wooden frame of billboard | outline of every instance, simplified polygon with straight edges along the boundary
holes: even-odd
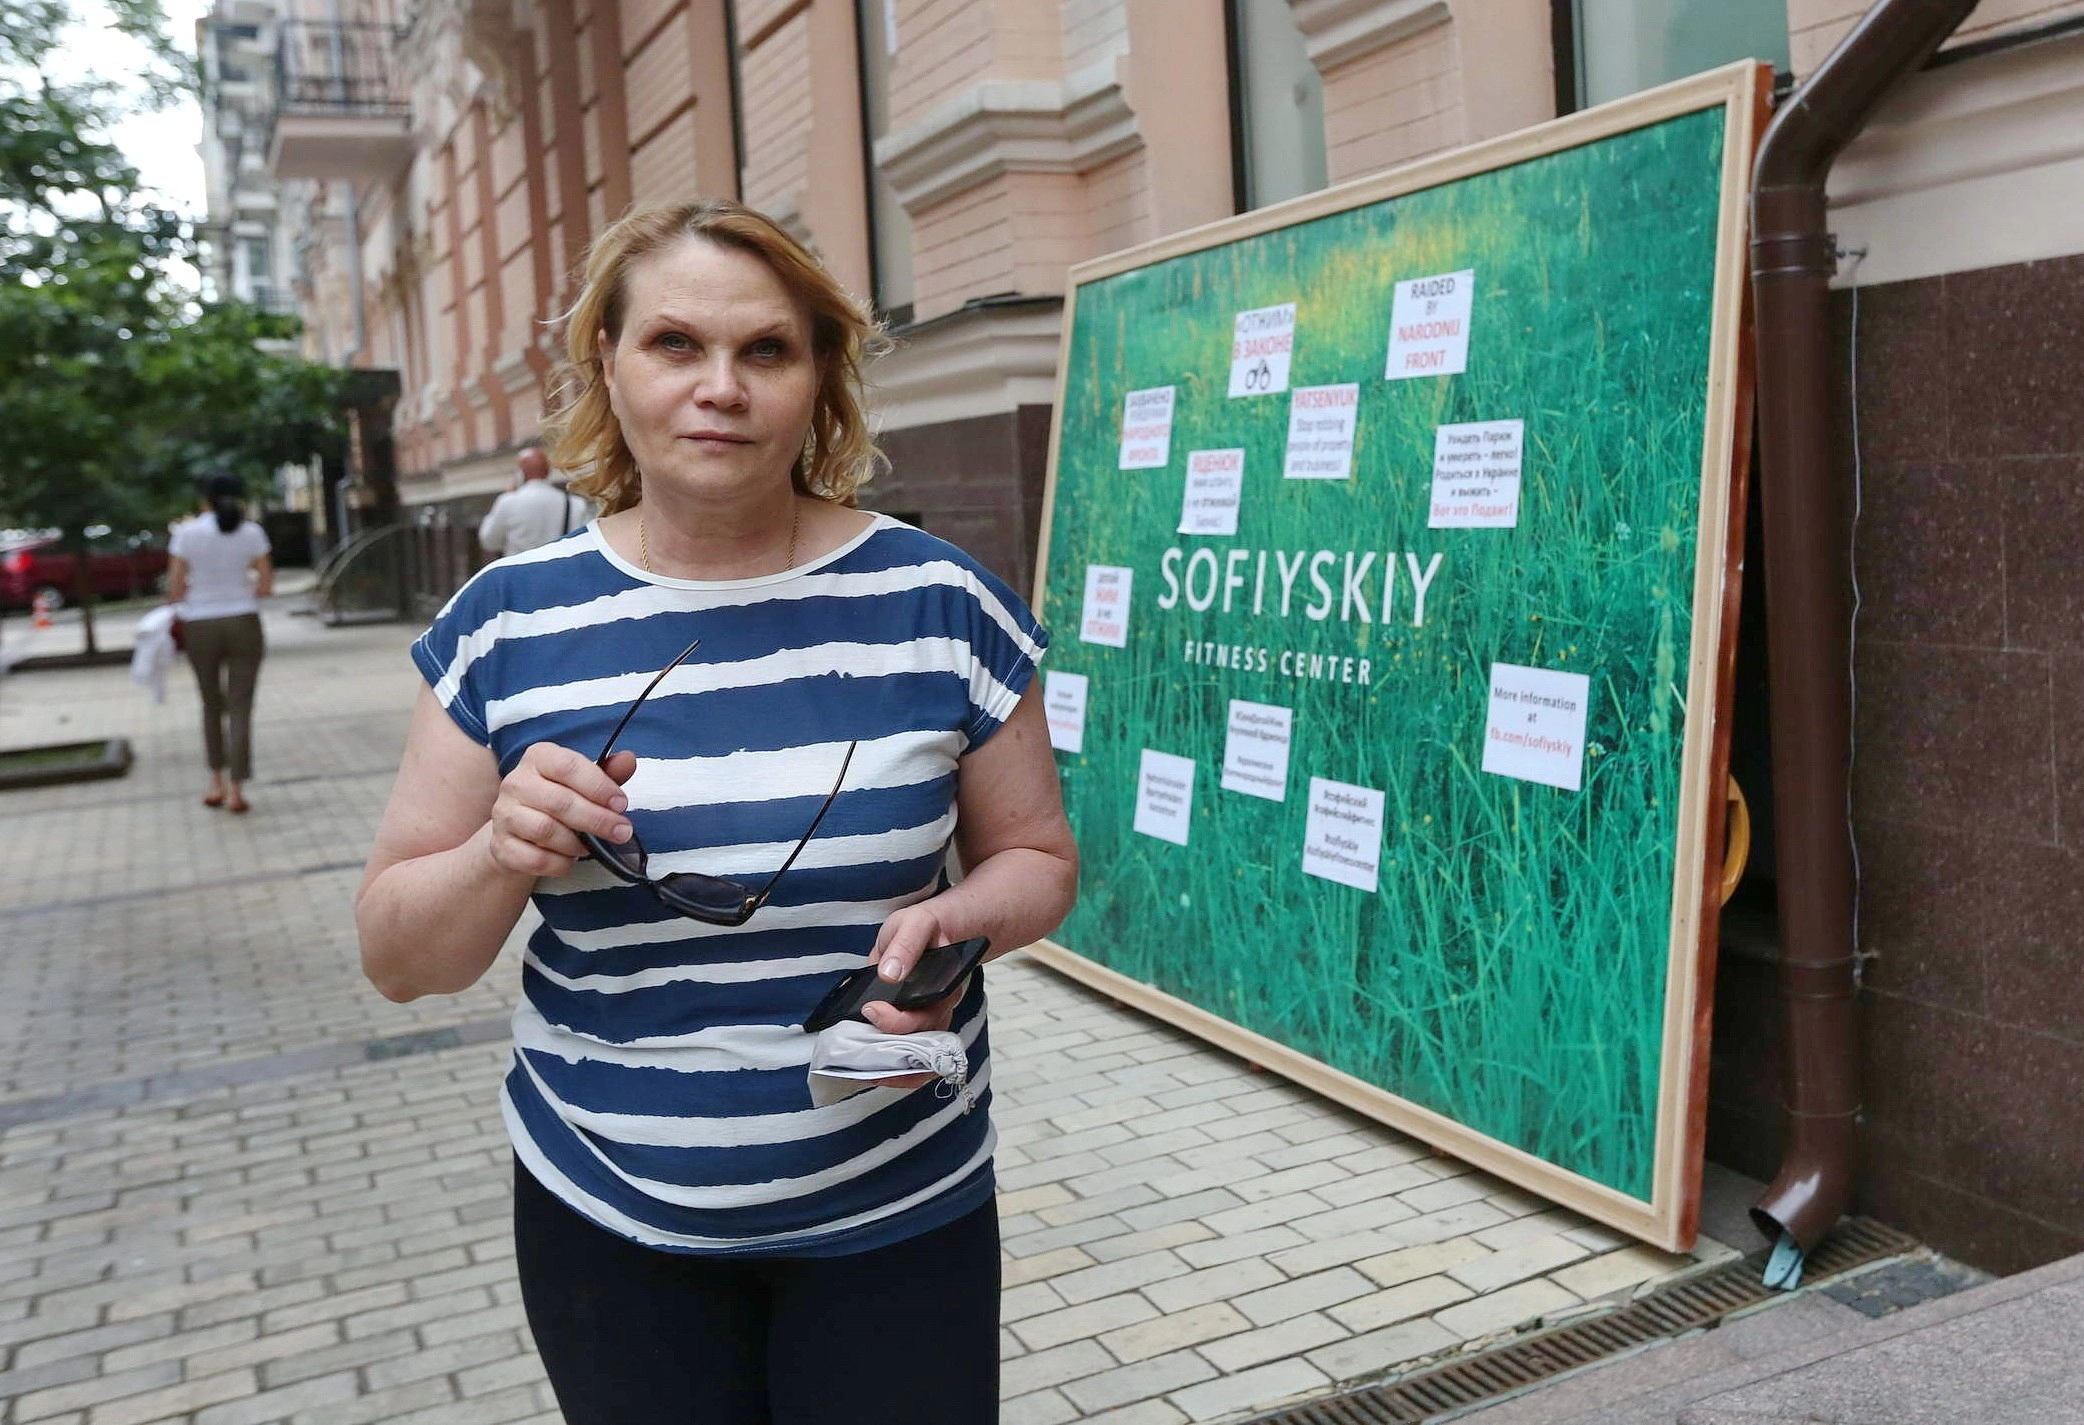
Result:
[[[1035,606],[1043,608],[1056,497],[1064,397],[1079,286],[1155,263],[1469,177],[1717,106],[1726,110],[1710,352],[1689,676],[1651,1201],[1642,1201],[1520,1150],[1047,940],[1028,947],[1028,954],[1061,973],[1564,1206],[1667,1250],[1689,1250],[1696,1236],[1706,1111],[1712,977],[1717,947],[1718,875],[1724,823],[1730,701],[1740,583],[1751,402],[1748,327],[1748,201],[1751,166],[1771,97],[1771,66],[1744,61],[1525,130],[1096,259],[1072,268],[1064,309],[1035,584]]]

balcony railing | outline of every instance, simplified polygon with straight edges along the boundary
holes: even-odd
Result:
[[[387,25],[284,21],[280,27],[266,165],[277,178],[382,182],[403,170],[413,151],[409,97],[396,67],[401,32]]]
[[[407,113],[406,97],[395,80],[394,55],[401,32],[387,25],[288,21],[281,23],[277,57],[277,115],[320,116],[389,116]]]
[[[291,290],[276,287],[269,283],[256,282],[251,285],[246,300],[250,306],[268,315],[281,316],[301,316],[301,308],[296,293]]]

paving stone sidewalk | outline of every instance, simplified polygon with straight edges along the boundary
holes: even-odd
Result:
[[[323,629],[276,603],[257,710],[255,812],[241,819],[203,809],[194,686],[182,667],[157,707],[118,668],[0,676],[0,748],[123,734],[139,758],[127,779],[0,796],[0,1423],[105,1424],[478,1425],[559,1420],[528,1338],[510,1265],[510,1161],[496,1107],[520,934],[487,980],[464,995],[395,1007],[360,982],[348,909],[363,853],[389,788],[417,685],[401,626]],[[1014,957],[992,969],[1005,1275],[1002,1336],[1007,1425],[1094,1419],[1134,1425],[1223,1420],[1479,1341],[1695,1265],[1642,1249]]]

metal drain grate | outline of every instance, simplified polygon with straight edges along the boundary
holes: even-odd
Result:
[[[1725,1317],[1778,1296],[1761,1280],[1764,1252],[1662,1288],[1607,1312],[1394,1381],[1256,1417],[1250,1425],[1413,1425],[1462,1410],[1642,1346],[1714,1324]],[[1808,1259],[1803,1277],[1809,1284],[1916,1249],[1916,1240],[1867,1218],[1844,1219]]]

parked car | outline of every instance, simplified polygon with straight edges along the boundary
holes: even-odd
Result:
[[[0,609],[29,609],[38,593],[47,595],[47,607],[55,609],[77,600],[76,556],[61,550],[55,536],[31,535],[0,542]],[[154,535],[136,535],[127,537],[109,536],[90,541],[88,570],[97,599],[122,599],[155,592],[163,587],[168,565],[167,551]]]

